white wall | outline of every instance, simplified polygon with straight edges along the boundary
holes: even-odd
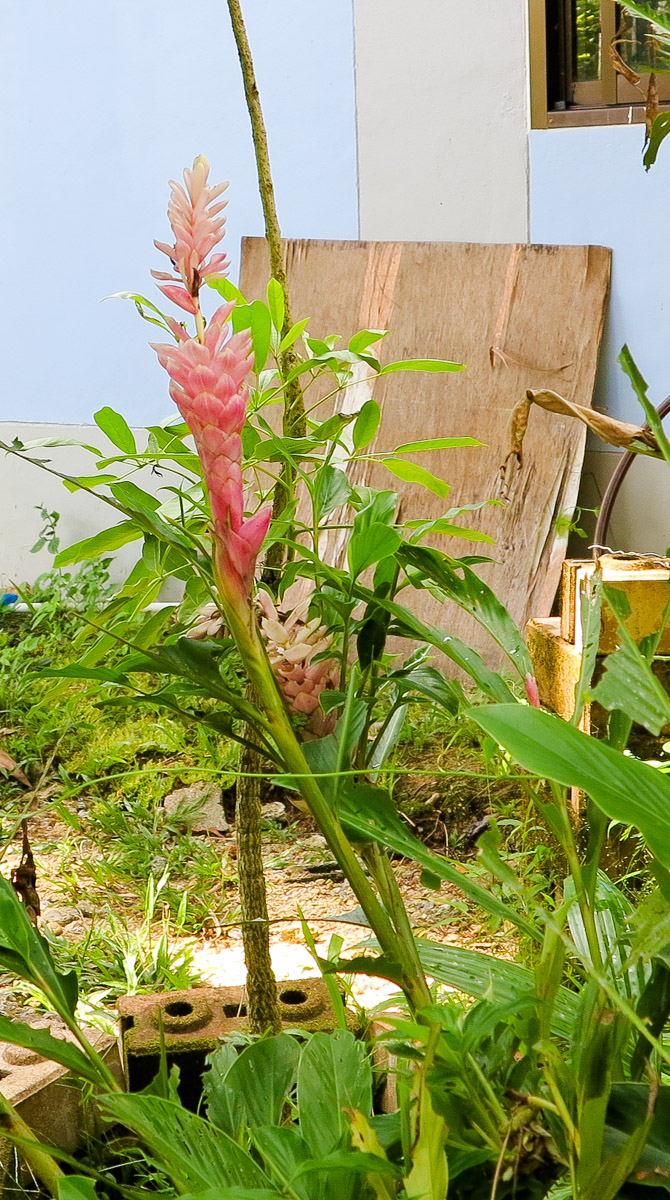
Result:
[[[361,237],[370,239],[483,241],[527,241],[527,142],[528,114],[526,0],[483,0],[476,4],[453,0],[354,0]]]
[[[602,348],[594,405],[623,420],[642,423],[643,413],[616,359],[626,342],[649,385],[649,396],[656,406],[670,393],[670,357],[667,351],[670,320],[670,241],[666,234],[670,196],[670,145],[661,148],[658,163],[646,174],[641,162],[644,126],[636,125],[531,131],[530,139],[530,232],[533,242],[596,243],[613,248],[612,289]],[[609,540],[614,547],[627,550],[664,552],[670,543],[670,521],[664,519],[670,505],[670,474],[662,464],[636,463],[617,504]],[[590,439],[583,477],[583,497],[585,503],[597,503],[614,467],[617,456]]]
[[[41,505],[61,515],[56,528],[62,549],[122,520],[122,515],[88,493],[68,491],[61,480],[42,469],[11,455],[0,453],[0,591],[35,580],[39,574],[51,570],[53,559],[45,548],[36,554],[30,553],[44,523],[38,510]],[[34,440],[54,438],[93,445],[104,454],[118,453],[97,427],[0,422],[0,440],[7,444],[16,436],[25,445]],[[33,449],[29,454],[65,474],[77,476],[95,474],[95,459],[80,445]],[[129,544],[115,553],[109,576],[116,582],[123,582],[137,558],[139,542]],[[137,484],[152,493],[158,493],[161,487],[171,482],[167,476],[158,477],[145,468],[136,478]],[[165,593],[162,599],[173,599],[178,593],[179,587]],[[137,430],[137,443],[142,446],[142,431]]]
[[[211,158],[214,180],[230,179],[228,252],[236,261],[241,235],[263,233],[250,136],[235,50],[224,0],[115,0],[108,2],[27,0],[5,9],[0,46],[0,125],[2,268],[0,319],[12,346],[5,354],[0,395],[0,420],[86,422],[104,404],[120,408],[134,425],[162,418],[170,409],[164,377],[146,343],[154,330],[140,320],[129,302],[99,300],[121,289],[157,295],[148,272],[162,257],[153,247],[153,238],[167,239],[167,184],[200,152]],[[243,0],[266,115],[281,221],[287,237],[357,237],[356,153],[351,0]]]
[[[641,160],[644,131],[643,125],[535,130],[530,135],[530,170],[531,239],[536,242],[595,243],[613,248],[612,287],[595,400],[595,404],[623,420],[638,421],[642,413],[628,382],[615,359],[626,341],[650,387],[650,395],[656,405],[670,393],[670,360],[667,350],[670,321],[670,239],[666,236],[670,198],[670,144],[661,148],[658,163],[646,174]]]

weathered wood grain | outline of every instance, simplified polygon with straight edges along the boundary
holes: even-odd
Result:
[[[528,388],[554,390],[583,406],[591,403],[609,282],[611,252],[605,247],[302,241],[287,241],[285,249],[294,320],[309,316],[312,336],[340,333],[347,339],[360,328],[391,328],[379,351],[382,363],[406,357],[447,358],[467,364],[462,374],[394,374],[372,383],[362,371],[358,384],[343,394],[347,410],[356,410],[373,393],[384,413],[374,449],[390,449],[412,439],[469,434],[486,444],[484,448],[435,451],[415,459],[453,486],[446,501],[413,484],[399,483],[381,465],[362,465],[360,481],[400,491],[402,517],[435,518],[454,505],[496,498],[504,501],[461,521],[493,536],[492,563],[477,568],[523,627],[528,617],[549,615],[567,542],[567,522],[576,501],[585,441],[584,428],[575,421],[533,410],[525,439],[522,463],[508,462],[504,480],[500,472],[509,450],[511,413]],[[475,645],[492,665],[500,661],[497,650],[479,627],[452,604],[442,608],[426,593],[413,594],[414,611]],[[264,297],[270,271],[264,239],[244,239],[240,288],[249,299]],[[476,552],[477,543],[443,538],[440,546],[454,556]],[[344,551],[341,539],[329,534],[328,553],[335,562]]]

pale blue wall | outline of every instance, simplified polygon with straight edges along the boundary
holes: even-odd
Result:
[[[213,180],[230,179],[227,247],[236,271],[240,236],[262,232],[249,130],[225,0],[67,0],[24,0],[7,10],[0,47],[0,150],[3,183],[0,192],[0,306],[5,349],[0,390],[0,420],[86,422],[103,403],[121,408],[132,424],[159,419],[169,412],[164,376],[145,343],[151,332],[127,302],[99,300],[118,289],[151,293],[150,268],[160,264],[151,239],[167,237],[167,182],[202,151],[211,159]],[[282,226],[286,236],[352,238],[357,236],[356,143],[351,0],[245,0],[244,4],[267,120]]]
[[[530,138],[530,240],[542,243],[596,243],[613,248],[612,290],[594,404],[623,420],[640,421],[642,412],[615,358],[626,341],[650,387],[650,397],[657,406],[670,392],[670,239],[667,234],[670,205],[670,142],[661,148],[658,163],[646,174],[641,164],[643,126],[637,125],[532,131]]]

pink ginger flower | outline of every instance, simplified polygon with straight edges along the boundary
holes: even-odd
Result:
[[[333,728],[333,716],[324,714],[320,706],[320,696],[325,689],[334,687],[337,674],[337,664],[333,658],[320,658],[317,663],[313,660],[331,647],[333,641],[318,619],[306,620],[310,597],[295,607],[289,615],[279,614],[268,592],[261,590],[257,597],[262,611],[261,628],[267,652],[282,694],[288,706],[293,712],[308,716],[306,731],[312,736],[323,736]]]
[[[268,505],[248,519],[244,518],[241,433],[244,426],[248,396],[247,378],[252,364],[250,335],[246,332],[232,335],[229,320],[234,304],[220,306],[212,318],[202,339],[188,338],[176,344],[153,344],[161,364],[171,376],[170,393],[193,434],[202,465],[211,504],[215,560],[218,577],[223,590],[249,596],[252,586],[256,559],[270,522],[271,509]]]
[[[170,180],[171,196],[168,208],[168,216],[175,238],[174,247],[156,240],[155,246],[170,258],[176,274],[158,271],[151,271],[153,278],[166,281],[158,286],[168,298],[191,314],[198,313],[197,299],[202,282],[206,277],[224,275],[229,263],[225,254],[216,254],[206,263],[207,257],[224,236],[226,219],[220,215],[226,206],[226,201],[215,202],[228,186],[228,182],[212,187],[208,187],[209,163],[203,155],[196,157],[192,169],[184,169],[185,186]]]

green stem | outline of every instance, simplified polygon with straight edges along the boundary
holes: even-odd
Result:
[[[228,627],[237,645],[251,685],[259,696],[272,737],[281,755],[287,772],[295,776],[297,785],[338,864],[342,869],[378,940],[383,953],[401,966],[402,987],[413,1010],[417,1011],[430,1002],[430,995],[422,971],[416,969],[411,950],[397,932],[389,915],[379,900],[369,882],[362,865],[353,850],[335,813],[324,796],[311,771],[285,711],[275,678],[257,633],[250,604],[247,600],[227,592],[224,581],[220,579],[220,591]]]
[[[58,1197],[60,1182],[65,1176],[61,1169],[13,1107],[0,1092],[0,1131],[5,1131],[10,1138],[19,1141],[22,1156],[29,1167],[53,1197]]]
[[[551,785],[554,799],[562,817],[562,846],[574,884],[576,898],[583,921],[593,967],[602,968],[602,959],[595,921],[595,913],[584,881],[582,868],[575,842],[563,788],[553,783]]]
[[[370,853],[369,866],[385,905],[390,913],[397,932],[406,950],[408,966],[424,984],[424,995],[421,1006],[431,1004],[432,998],[422,970],[412,926],[397,881],[387,854],[378,845],[373,845]]]
[[[67,1008],[63,1006],[59,998],[50,988],[48,982],[39,976],[35,976],[36,982],[50,1002],[52,1007],[71,1032],[92,1064],[94,1065],[100,1076],[100,1085],[105,1087],[114,1092],[120,1092],[124,1090],[118,1082],[102,1057],[91,1044]]]

